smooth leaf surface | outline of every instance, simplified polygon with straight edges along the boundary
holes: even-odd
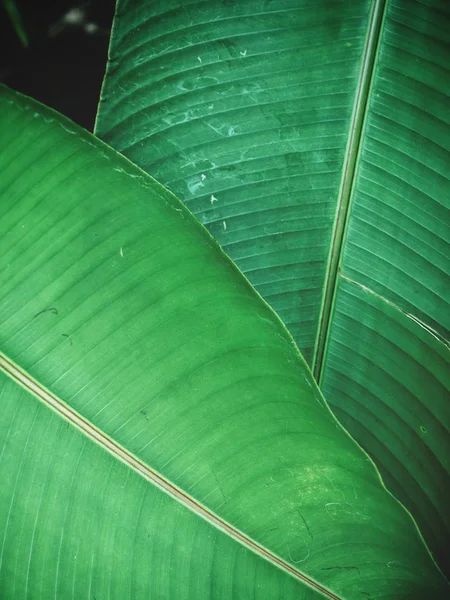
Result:
[[[2,526],[0,589],[4,597],[23,598],[287,598],[442,598],[448,589],[408,513],[384,488],[374,465],[334,419],[286,329],[200,224],[174,196],[117,153],[50,110],[2,87],[0,95],[1,235],[1,401],[2,405],[0,515]]]
[[[450,223],[450,159],[449,96],[450,23],[448,3],[391,2],[387,12],[354,187],[332,323],[321,381],[323,390],[339,418],[377,462],[389,487],[412,511],[445,572],[450,576],[450,558],[447,550],[450,533],[448,498],[450,491],[450,361],[449,357]]]
[[[449,3],[441,0],[338,1],[204,2],[185,0],[165,3],[121,0],[118,4],[96,129],[99,135],[176,193],[207,227],[287,325],[339,418],[379,465],[391,489],[412,510],[441,565],[450,575],[450,565],[444,548],[450,534],[447,500],[450,489],[448,449],[450,422],[449,390],[441,375],[450,369],[448,346],[449,314],[449,166],[450,22]],[[408,321],[408,338],[380,312],[378,297],[398,310],[393,323]],[[438,373],[433,365],[436,336],[442,338]],[[379,330],[379,341],[374,344],[373,330]],[[352,324],[341,329],[351,312]],[[423,435],[422,427],[437,434]],[[390,418],[380,419],[388,407]]]
[[[324,392],[331,400],[338,419],[360,439],[371,455],[375,457],[385,482],[398,498],[409,496],[408,506],[414,515],[428,515],[421,523],[422,532],[427,540],[435,540],[434,550],[448,570],[448,496],[446,486],[450,453],[450,437],[448,432],[450,373],[448,365],[448,348],[441,340],[418,326],[415,320],[381,297],[342,278],[339,287],[339,291],[328,349],[327,374],[323,387]],[[358,316],[365,314],[364,323]]]
[[[323,284],[336,211],[335,191],[339,188],[366,30],[370,1],[328,3],[288,1],[267,3],[261,8],[261,2],[179,2],[174,0],[168,3],[131,1],[118,3],[110,50],[110,57],[95,132],[174,192],[207,227],[259,291],[271,303],[290,330],[306,359],[311,360],[317,331]]]
[[[323,598],[321,594],[302,589],[298,582],[248,550],[150,484],[53,413],[2,373],[0,387],[2,417],[0,470],[2,478],[0,500],[2,529],[1,536],[1,568],[0,591],[3,598],[60,598],[224,598],[245,597],[258,598]]]

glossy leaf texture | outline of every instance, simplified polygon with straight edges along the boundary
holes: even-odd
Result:
[[[289,328],[340,420],[377,462],[391,490],[411,509],[442,567],[450,574],[450,564],[444,547],[450,533],[448,509],[450,437],[448,322],[449,308],[449,180],[450,4],[440,0],[397,0],[232,2],[176,0],[167,3],[119,0],[111,42],[109,63],[100,102],[96,133],[177,194],[207,227]]]
[[[116,152],[53,111],[4,88],[0,88],[0,124],[1,324],[0,532],[0,591],[4,598],[259,598],[443,598],[449,587],[433,562],[411,516],[383,486],[374,465],[332,415],[287,330],[198,221],[176,197]]]
[[[448,498],[450,493],[450,362],[449,358],[450,300],[450,116],[449,105],[450,83],[450,5],[446,2],[397,2],[390,3],[386,14],[355,179],[331,326],[321,380],[321,387],[339,418],[377,462],[389,487],[411,510],[445,572],[450,575]]]
[[[95,132],[175,193],[205,225],[288,326],[305,358],[311,362],[320,312],[321,298],[336,211],[335,191],[339,188],[366,30],[370,2],[324,3],[290,0],[262,3],[258,0],[225,3],[220,1],[196,2],[172,0],[168,2],[127,1],[118,3],[111,43],[110,56]]]

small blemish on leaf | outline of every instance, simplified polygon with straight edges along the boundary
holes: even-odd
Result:
[[[386,563],[386,567],[393,569],[402,569],[402,565],[397,561],[393,560],[395,561],[388,561],[390,562]]]
[[[301,514],[299,510],[297,510],[298,513],[304,524],[311,539],[313,539],[313,535],[312,534],[309,526],[302,514]]]
[[[34,317],[35,318],[40,315],[47,312],[50,312],[55,315],[58,315],[58,310],[54,307],[51,307],[44,309],[35,314]]]
[[[68,339],[69,342],[72,347],[73,344],[72,340],[69,335],[70,334],[67,334],[63,333],[62,336]]]
[[[297,564],[301,563],[305,561],[309,558],[310,552],[309,548],[305,545],[302,547],[293,551],[292,552],[290,548],[288,554],[289,555],[289,559],[295,564]]]

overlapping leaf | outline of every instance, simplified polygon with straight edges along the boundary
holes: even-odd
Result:
[[[435,554],[450,574],[445,548],[450,531],[448,515],[450,410],[448,401],[449,257],[449,169],[448,118],[450,23],[448,2],[407,0],[331,2],[277,0],[272,2],[172,1],[164,3],[120,0],[111,42],[110,59],[97,121],[97,133],[176,193],[206,226],[284,321],[313,369],[332,406],[345,425],[378,462],[391,489],[414,513]]]
[[[244,598],[424,598],[443,597],[446,587],[408,513],[384,488],[372,463],[333,418],[286,329],[187,209],[171,194],[121,156],[52,111],[3,88],[0,95],[1,233],[1,389],[2,419],[0,451],[1,593],[5,598]]]

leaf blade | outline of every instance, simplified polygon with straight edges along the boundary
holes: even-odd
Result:
[[[147,598],[151,594],[161,597],[191,598],[233,594],[235,589],[250,596],[268,597],[253,584],[256,578],[274,598],[324,598],[247,549],[146,481],[86,437],[76,428],[70,427],[1,371],[2,424],[9,426],[10,436],[3,427],[0,433],[3,456],[10,459],[0,461],[0,471],[4,482],[13,481],[15,496],[10,500],[3,485],[0,497],[0,510],[8,512],[9,518],[2,529],[1,543],[2,593],[5,597],[19,597],[29,592],[34,598],[92,596]],[[15,458],[17,452],[22,454],[18,473]],[[176,572],[177,577],[167,578],[166,572]],[[61,446],[66,450],[61,461]],[[218,565],[216,555],[222,560]]]
[[[168,187],[195,213],[286,323],[308,361],[312,356],[319,316],[322,291],[336,211],[333,190],[338,190],[355,95],[352,88],[358,81],[369,2],[363,1],[351,4],[339,3],[331,6],[314,3],[283,2],[263,8],[255,1],[242,6],[186,3],[177,8],[171,3],[160,10],[156,3],[142,9],[139,3],[120,3],[111,48],[112,60],[106,74],[95,132]]]
[[[442,337],[448,339],[449,240],[448,217],[449,178],[448,115],[449,12],[446,3],[390,0],[371,3],[281,3],[263,8],[251,3],[242,8],[210,3],[205,11],[202,4],[185,2],[182,7],[153,8],[146,14],[139,1],[120,4],[111,46],[112,60],[105,80],[97,124],[97,132],[175,191],[204,223],[285,322],[341,415],[346,408],[345,367],[338,388],[326,382],[336,381],[335,366],[327,368],[327,346],[336,347],[334,320],[347,296],[340,291],[341,274],[395,304]],[[442,565],[449,563],[442,549],[442,536],[448,535],[449,523],[445,509],[439,517],[438,538],[428,540]],[[414,444],[392,459],[392,469],[383,473],[393,482],[397,466],[417,451]],[[377,382],[376,359],[371,367],[361,355],[358,369],[365,365],[367,391]],[[354,423],[346,418],[346,425],[364,447],[368,422]],[[401,500],[413,510],[417,483],[409,479],[410,488],[401,493]],[[427,514],[425,505],[416,515],[424,532],[435,519],[434,510]],[[410,338],[411,365],[422,343],[419,323],[416,337]],[[361,336],[372,318],[373,306],[359,312]],[[253,42],[261,69],[248,62],[252,53],[237,46],[244,42],[250,49]],[[441,452],[444,491],[450,484],[446,454]],[[269,130],[260,135],[255,125],[258,106]],[[263,62],[278,47],[284,72],[279,72],[276,61]],[[368,393],[360,402],[362,419],[371,409]],[[219,24],[217,42],[206,24],[216,18]],[[429,471],[425,463],[417,472],[418,481],[427,481]],[[243,90],[232,78],[246,82],[248,106],[242,102]],[[420,404],[428,403],[426,388],[421,388]],[[236,124],[243,127],[242,148],[237,147],[240,134]],[[222,162],[213,165],[209,160],[217,153]],[[430,490],[429,507],[435,503],[435,493]],[[278,99],[270,96],[272,90],[281,89]],[[430,376],[429,389],[440,384]],[[260,172],[244,165],[263,165]],[[199,54],[213,55],[211,63]],[[429,401],[430,412],[440,410]],[[424,456],[429,451],[419,439]],[[316,169],[313,156],[321,156]],[[186,149],[192,156],[180,158]],[[235,135],[227,137],[230,125]],[[350,331],[345,345],[351,346]],[[134,45],[133,36],[143,44]],[[212,106],[212,118],[206,108]]]
[[[364,583],[376,579],[377,594],[405,596],[442,594],[444,585],[409,515],[384,489],[372,464],[337,423],[323,403],[309,371],[280,321],[187,210],[168,192],[119,155],[50,110],[2,88],[0,99],[3,132],[0,159],[4,165],[2,183],[2,246],[8,259],[2,273],[2,349],[24,370],[110,438],[256,542],[339,596],[358,597]],[[5,486],[2,514],[6,519],[15,497],[15,486]],[[29,561],[29,537],[10,559]],[[33,532],[34,513],[26,510],[26,532]],[[52,528],[48,551],[54,557],[53,538],[61,530]],[[215,305],[198,318],[200,304],[210,306],[212,297]],[[397,557],[402,569],[395,570],[385,566]],[[22,460],[24,447],[15,445],[15,460]],[[179,257],[192,257],[189,274]],[[109,543],[101,558],[110,565]],[[15,178],[19,162],[27,177]],[[114,484],[115,496],[123,498],[121,485]],[[231,585],[228,571],[223,573],[225,587]],[[101,506],[102,490],[97,489],[97,506]],[[8,136],[14,139],[13,162]],[[275,587],[281,576],[269,575]],[[294,595],[300,590],[282,582]],[[36,136],[40,143],[34,147],[28,142]],[[119,242],[128,230],[128,244]],[[82,502],[73,509],[83,513]],[[311,590],[302,583],[302,594]]]
[[[365,289],[356,312],[361,325],[350,325],[346,336],[333,325],[327,342],[330,346],[330,370],[326,367],[321,381],[336,409],[358,439],[363,439],[361,430],[371,430],[365,446],[372,454],[376,451],[386,479],[399,498],[414,514],[441,566],[448,575],[450,565],[445,547],[450,527],[445,501],[450,485],[448,454],[450,414],[447,402],[450,384],[444,373],[450,368],[448,336],[449,274],[449,158],[447,100],[450,89],[445,57],[448,53],[450,13],[440,2],[402,4],[392,0],[388,6],[367,116],[340,268],[341,277],[336,294],[335,317],[340,324],[355,303],[349,291],[348,280],[355,282],[360,290]],[[344,366],[341,373],[347,380],[348,392],[336,378],[334,362],[336,343],[343,349],[343,363],[350,357],[345,347],[361,347],[360,358],[352,352],[353,374]],[[345,411],[355,411],[355,388],[361,372],[365,373],[366,400],[361,402],[361,422],[350,426]],[[381,426],[369,415],[374,409],[383,415],[388,401],[391,415]],[[396,309],[388,319],[380,303],[380,298]],[[374,313],[379,315],[379,336],[372,333]],[[388,322],[393,323],[390,348],[386,342]],[[434,436],[421,432],[425,422],[425,430],[436,431]],[[395,446],[390,463],[385,457]],[[372,350],[366,348],[369,339],[374,343]],[[438,485],[429,476],[435,474]],[[379,440],[383,440],[384,450],[380,448]]]

